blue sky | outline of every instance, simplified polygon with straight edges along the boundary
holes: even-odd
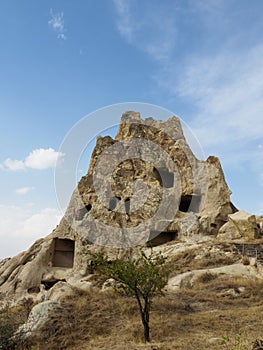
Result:
[[[171,110],[189,125],[199,140],[207,157],[211,154],[219,156],[229,185],[233,193],[232,200],[237,207],[257,214],[263,214],[263,57],[263,1],[259,0],[100,0],[69,0],[37,1],[1,0],[0,5],[0,96],[1,138],[0,159],[1,196],[0,203],[0,258],[15,254],[25,249],[38,238],[50,233],[57,223],[61,215],[56,199],[54,183],[54,165],[56,160],[64,158],[58,149],[66,134],[79,119],[99,108],[126,101],[135,101],[155,104]]]

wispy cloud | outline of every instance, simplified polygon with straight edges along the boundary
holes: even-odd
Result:
[[[65,32],[66,34],[66,31],[64,19],[64,13],[62,12],[54,13],[52,8],[51,10],[50,8],[50,14],[51,18],[48,22],[49,26],[54,30],[57,35],[57,38],[62,40],[66,40],[67,38]]]
[[[263,63],[261,58],[263,54],[263,45],[259,45],[240,55],[240,53],[222,53],[209,57],[195,57],[185,65],[183,72],[180,77],[179,83],[174,89],[173,93],[186,99],[197,107],[197,114],[192,123],[195,129],[203,139],[204,145],[222,144],[222,142],[239,141],[247,139],[262,139],[263,131],[262,115],[263,105]],[[172,80],[166,80],[167,89],[171,89]],[[166,73],[171,78],[172,71]],[[207,137],[205,138],[204,131]]]
[[[230,21],[239,21],[238,12],[231,18],[233,2],[221,0],[208,2],[204,0],[186,0],[182,3],[177,1],[159,2],[153,0],[148,8],[145,2],[120,0],[114,0],[117,16],[117,26],[120,33],[128,42],[148,53],[159,65],[153,76],[155,82],[170,98],[190,106],[195,112],[190,115],[191,120],[190,124],[196,133],[202,145],[206,148],[219,146],[232,151],[233,146],[248,155],[253,147],[246,144],[262,139],[263,131],[262,115],[263,107],[263,60],[263,45],[260,40],[244,45],[243,38],[240,32],[232,34],[232,28],[237,24]],[[250,29],[249,27],[244,35],[248,38]]]
[[[14,160],[7,158],[1,165],[1,169],[4,170],[15,171],[19,171],[24,170],[28,168],[33,169],[42,170],[50,168],[54,168],[58,163],[58,162],[63,161],[64,154],[62,152],[58,152],[51,148],[45,149],[41,148],[32,151],[24,160]]]
[[[225,168],[229,174],[233,171],[243,171],[246,167],[253,176],[247,188],[247,198],[252,198],[262,179],[263,169],[263,151],[257,146],[263,143],[263,59],[263,43],[262,38],[259,34],[263,29],[263,23],[260,16],[263,8],[261,1],[255,1],[252,7],[246,2],[240,3],[236,0],[210,0],[161,1],[154,0],[147,2],[136,0],[113,0],[116,11],[116,25],[121,36],[131,45],[148,54],[155,63],[152,73],[153,83],[155,90],[165,92],[170,105],[174,104],[174,111],[187,121],[203,147],[205,154],[214,154],[219,156]],[[180,111],[176,110],[179,105]]]
[[[39,211],[35,211],[31,208],[25,208],[17,206],[0,205],[0,235],[1,239],[10,236],[19,238],[26,237],[36,237],[41,235],[45,235],[51,232],[58,223],[62,216],[62,213],[58,209],[52,208],[44,208]]]
[[[19,195],[25,195],[29,192],[35,189],[34,187],[21,187],[23,188],[19,188],[15,190],[15,193]]]
[[[129,0],[113,0],[114,5],[118,16],[117,21],[117,27],[121,36],[134,46],[152,56],[154,60],[160,61],[167,60],[173,49],[174,49],[177,35],[176,20],[176,16],[174,11],[170,11],[172,9],[176,11],[177,4],[169,4],[169,5],[159,2],[157,6],[155,1],[149,2],[140,2]]]
[[[24,162],[19,160],[13,160],[9,158],[7,158],[1,165],[1,169],[5,170],[4,169],[12,171],[17,171],[24,170],[26,167]]]
[[[260,44],[241,53],[236,51],[228,52],[223,51],[210,56],[191,57],[184,66],[181,73],[177,73],[179,78],[174,86],[175,73],[172,69],[165,72],[166,79],[158,80],[169,93],[180,98],[195,108],[195,113],[189,123],[206,152],[218,155],[229,168],[244,166],[253,167],[257,173],[263,172],[263,152],[258,148],[258,144],[262,142],[263,128],[262,118],[263,104],[263,62],[261,58],[263,54],[263,45]]]
[[[119,17],[117,22],[117,26],[120,33],[126,40],[131,43],[133,39],[134,34],[139,28],[138,24],[135,23],[137,22],[133,22],[131,11],[130,6],[131,8],[131,1],[127,0],[113,0],[115,7]]]

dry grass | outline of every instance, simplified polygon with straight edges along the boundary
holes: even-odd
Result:
[[[205,272],[199,276],[197,278],[195,282],[195,283],[199,284],[197,283],[207,283],[212,281],[217,278],[218,278],[218,275],[212,273],[208,271],[206,272]]]
[[[263,286],[263,281],[238,277],[239,278],[228,278],[207,272],[202,274],[196,279],[194,287],[171,293],[167,293],[162,297],[156,297],[153,301],[150,324],[152,343],[144,344],[143,340],[142,327],[135,298],[122,296],[112,291],[102,292],[97,289],[90,293],[77,292],[73,298],[68,298],[63,301],[64,310],[63,314],[52,318],[46,328],[28,345],[28,349],[35,350],[99,350],[142,350],[172,350],[176,349],[185,350],[250,350],[250,345],[257,339],[263,338]],[[191,270],[223,266],[233,263],[241,259],[239,254],[234,253],[231,245],[220,245],[215,249],[206,249],[200,254],[201,249],[187,251],[174,256],[170,262],[173,270],[172,275]],[[240,334],[246,335],[241,348],[236,347],[235,343]],[[103,281],[94,274],[93,283],[100,287]]]
[[[16,341],[11,343],[10,339],[18,329],[20,325],[21,325],[26,321],[30,311],[33,306],[33,302],[29,299],[21,301],[19,305],[10,307],[6,306],[0,309],[0,349],[7,350],[14,349]]]
[[[242,260],[240,255],[232,244],[220,243],[211,245],[209,250],[209,245],[200,245],[200,249],[198,251],[196,248],[187,250],[183,252],[177,254],[173,256],[169,263],[172,267],[173,272],[171,276],[188,271],[201,269],[208,268],[212,268],[230,265],[236,262]]]
[[[166,350],[178,349],[185,350],[201,350],[208,349],[212,350],[227,349],[235,350],[240,348],[228,347],[222,344],[223,336],[229,337],[229,346],[242,329],[247,331],[246,342],[250,344],[257,339],[262,339],[263,317],[263,282],[239,278],[230,279],[205,275],[198,280],[195,288],[183,290],[160,297],[154,299],[151,317],[151,331],[152,343],[147,345],[143,343],[142,328],[137,308],[136,301],[132,298],[121,296],[114,292],[101,292],[85,294],[79,293],[72,299],[66,299],[63,303],[66,311],[61,318],[54,318],[46,329],[30,348],[35,350],[52,349],[82,350],[86,349],[123,350],[127,349],[135,350],[139,349]]]
[[[250,264],[250,260],[248,256],[244,255],[242,258],[242,261],[243,265],[249,265]]]

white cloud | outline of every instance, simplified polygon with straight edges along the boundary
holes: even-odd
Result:
[[[1,167],[1,169],[12,171],[20,171],[29,168],[33,169],[42,170],[50,168],[54,168],[59,162],[63,161],[64,154],[62,152],[58,152],[51,148],[45,149],[41,148],[32,151],[24,160],[13,160],[9,158],[4,161]]]
[[[66,30],[64,20],[64,14],[63,12],[53,13],[53,11],[51,8],[50,12],[51,18],[48,22],[49,26],[57,33],[57,38],[62,40],[66,40],[67,39],[65,34]]]
[[[16,254],[23,250],[27,249],[35,240],[45,236],[52,232],[62,217],[62,213],[58,209],[52,208],[46,208],[38,211],[33,211],[33,207],[23,207],[16,206],[0,205],[0,238],[1,242],[0,253],[0,259],[12,255]]]
[[[42,148],[34,150],[26,157],[25,162],[26,167],[34,169],[38,169],[40,170],[50,168],[54,168],[56,165],[57,161],[61,160],[61,159],[64,155],[63,153],[54,151],[55,150],[51,148],[45,149]]]
[[[28,193],[29,191],[34,190],[34,187],[23,187],[21,188],[17,189],[16,188],[15,193],[19,195],[24,195]]]
[[[3,163],[1,166],[1,169],[7,169],[11,171],[15,171],[24,170],[26,167],[23,161],[15,160],[13,160],[9,158],[7,158]]]

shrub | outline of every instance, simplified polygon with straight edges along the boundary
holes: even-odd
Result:
[[[217,278],[218,277],[217,275],[212,273],[208,271],[209,272],[204,272],[203,274],[199,275],[196,281],[199,283],[208,283]]]
[[[248,256],[244,255],[242,258],[242,261],[243,265],[250,265],[250,260]]]
[[[249,350],[251,349],[251,345],[248,340],[248,335],[246,329],[241,329],[238,334],[236,334],[234,338],[230,338],[229,336],[223,336],[222,344],[225,350]]]

